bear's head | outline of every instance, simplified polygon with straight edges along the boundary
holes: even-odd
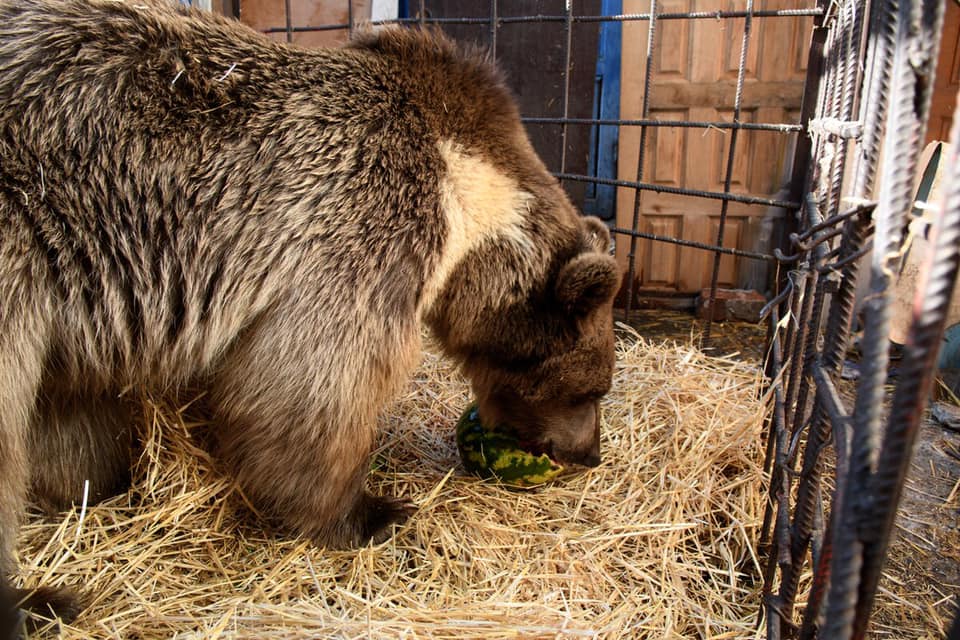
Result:
[[[535,281],[526,281],[522,269],[511,269],[511,255],[524,253],[507,244],[490,243],[486,249],[494,253],[478,261],[466,260],[453,276],[454,286],[448,288],[428,318],[446,350],[460,361],[477,397],[481,419],[486,423],[511,425],[527,451],[546,453],[559,462],[595,466],[600,463],[600,400],[610,388],[615,360],[612,305],[621,277],[615,260],[606,252],[611,238],[604,224],[596,218],[578,218],[575,245],[552,256],[547,267]]]

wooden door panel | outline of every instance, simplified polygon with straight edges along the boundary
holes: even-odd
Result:
[[[743,34],[745,26],[745,19],[728,19],[724,23],[722,77],[726,79],[736,81],[738,74],[741,54]],[[758,41],[754,31],[745,58],[745,81],[753,81],[757,80],[758,58]],[[721,4],[723,11],[746,10],[746,2],[731,0]],[[757,20],[752,24],[752,30],[756,28]]]
[[[685,166],[685,182],[682,186],[686,188],[706,191],[713,189],[714,156],[716,152],[717,136],[722,135],[719,130],[696,128],[694,129],[684,129],[687,139],[683,161]],[[690,120],[710,122],[717,119],[716,109],[708,107],[695,107],[688,110]],[[686,207],[699,207],[704,201],[691,201],[687,199]],[[682,207],[686,203],[681,199],[675,205]]]
[[[682,128],[659,127],[651,129],[649,135],[651,139],[649,147],[652,152],[651,163],[650,182],[669,186],[680,187],[683,182],[683,162],[686,151],[686,129]],[[660,120],[684,120],[688,118],[688,110],[655,110],[650,113],[652,118]]]
[[[732,122],[745,19],[720,19],[676,20],[659,20],[648,104],[651,119]],[[775,123],[794,122],[801,102],[812,18],[754,18],[745,61],[745,78],[741,102],[741,122]],[[705,191],[723,192],[732,130],[716,128],[650,128],[643,175],[646,183]],[[793,136],[767,131],[739,130],[733,163],[730,192],[763,196],[774,196],[788,177]],[[710,244],[715,244],[722,200],[644,191],[639,197],[640,230]],[[714,256],[710,252],[643,240],[638,244],[637,283],[641,290],[695,292],[709,285]],[[621,92],[621,118],[640,118],[643,99],[647,22],[624,22]],[[775,209],[729,201],[723,246],[754,250],[770,250],[760,245],[763,217],[777,214]],[[762,270],[737,257],[722,257],[719,278],[720,286],[762,285]],[[639,128],[621,128],[618,174],[622,180],[636,180]],[[660,12],[745,10],[747,0],[663,0]],[[618,190],[618,227],[630,228],[636,196],[631,188]],[[791,9],[811,7],[814,0],[758,0],[755,9]],[[650,9],[645,0],[624,0],[623,13],[640,13]],[[629,238],[618,237],[617,256],[625,266]]]
[[[350,16],[347,1],[333,2],[326,0],[300,0],[289,3],[290,13],[290,25],[297,27],[317,27],[325,25],[347,24]],[[286,26],[286,0],[241,0],[240,5],[240,20],[255,29],[262,31],[273,28],[281,28]],[[348,38],[348,29],[321,31],[302,31],[291,34],[293,42],[306,46],[336,46],[344,43]],[[361,21],[370,19],[371,0],[353,0],[353,19],[355,24]],[[275,32],[268,34],[271,38],[282,41],[286,40],[286,32]]]
[[[680,249],[682,270],[678,279],[674,286],[675,291],[686,292],[698,291],[702,286],[701,280],[708,269],[707,260],[711,255],[706,252],[686,247]],[[709,242],[710,230],[707,224],[708,219],[702,211],[694,208],[688,210],[684,216],[684,239],[704,243]]]
[[[937,71],[934,84],[926,143],[936,140],[948,141],[950,133],[957,94],[960,89],[960,7],[955,2],[947,1]]]
[[[812,18],[801,19],[770,19],[758,20],[754,23],[763,53],[759,61],[759,79],[764,82],[773,81],[790,81],[802,83],[805,79],[808,55],[808,50],[812,29]],[[758,5],[754,5],[759,9],[778,10],[795,9],[801,6],[796,0],[765,0]]]
[[[678,79],[686,79],[690,66],[690,45],[689,38],[692,24],[687,20],[664,20],[659,25],[655,38],[654,72],[658,78],[663,79],[671,78]],[[660,4],[662,12],[667,13],[685,12],[689,10],[689,0],[663,0]]]
[[[718,287],[735,288],[738,280],[738,257],[724,254],[721,258],[718,276]],[[735,248],[739,245],[745,220],[741,217],[728,216],[726,220],[723,244],[724,248]],[[719,226],[720,216],[710,216],[710,230],[711,242],[715,242]],[[711,285],[708,278],[704,283],[704,287]]]
[[[678,245],[648,241],[644,242],[645,267],[644,272],[645,279],[651,287],[671,288],[680,276],[680,253]],[[649,215],[644,218],[646,232],[669,237],[681,237],[683,233],[683,217],[678,215]]]

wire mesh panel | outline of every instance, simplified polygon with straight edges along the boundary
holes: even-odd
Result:
[[[703,289],[707,307],[704,346],[709,346],[717,290],[748,282],[769,292],[769,357],[766,365],[773,405],[767,449],[770,497],[760,542],[766,556],[763,614],[767,638],[858,638],[864,636],[917,427],[924,408],[960,253],[960,166],[955,123],[951,156],[945,160],[952,183],[932,222],[931,251],[923,272],[900,378],[888,412],[883,411],[892,283],[907,240],[904,230],[913,214],[913,179],[923,140],[943,12],[939,0],[898,3],[893,0],[780,1],[586,0],[462,1],[400,0],[384,15],[381,3],[358,0],[324,4],[333,14],[312,12],[295,0],[242,0],[240,17],[278,39],[314,45],[316,33],[341,41],[361,22],[431,25],[489,48],[507,72],[535,147],[576,203],[607,221],[616,239],[616,253],[626,275],[620,301],[628,320],[641,295],[689,295]],[[836,385],[849,343],[860,280],[869,283],[863,306],[863,370],[852,401],[843,401]],[[615,72],[605,66],[611,40],[619,47]]]
[[[494,52],[513,89],[535,148],[580,208],[607,221],[617,240],[616,252],[626,275],[621,301],[628,317],[640,297],[678,298],[689,303],[705,289],[709,300],[717,287],[772,291],[777,261],[772,253],[789,212],[800,206],[790,189],[793,161],[790,149],[800,143],[800,100],[804,87],[807,40],[812,19],[824,11],[807,0],[770,0],[757,7],[751,0],[721,1],[521,0],[506,3],[493,0],[409,0],[396,3],[396,18],[386,19],[377,2],[299,2],[292,0],[243,0],[240,15],[246,22],[276,37],[303,44],[318,33],[343,41],[352,25],[365,21],[437,26],[459,40],[476,42]],[[603,44],[617,42],[617,55],[603,55]],[[336,9],[345,16],[331,22],[324,17]],[[721,56],[712,51],[715,41],[723,44]]]

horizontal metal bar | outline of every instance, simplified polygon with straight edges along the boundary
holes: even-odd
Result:
[[[800,9],[761,10],[749,12],[743,10],[727,11],[675,12],[657,14],[657,20],[687,19],[729,19],[744,18],[749,16],[757,18],[820,16],[823,12],[819,7]],[[437,24],[489,24],[492,20],[488,17],[464,18],[432,18],[428,17],[421,21],[419,18],[405,18],[393,20],[373,21],[373,25],[390,24],[417,24],[423,22]],[[585,15],[568,17],[573,22],[613,22],[650,21],[651,13],[604,15]],[[497,17],[497,23],[501,25],[513,23],[546,22],[567,22],[568,16],[563,15],[539,15]]]
[[[792,242],[796,242],[805,240],[815,233],[816,233],[827,227],[832,226],[844,221],[849,218],[861,214],[871,212],[876,208],[877,203],[873,201],[860,204],[808,228],[807,230],[800,234],[791,234],[790,238]]]
[[[836,262],[828,262],[816,267],[817,271],[821,274],[838,271],[849,264],[858,260],[872,251],[873,247],[872,240],[865,242],[865,245],[858,250]]]
[[[350,25],[345,23],[343,24],[326,24],[318,26],[289,27],[273,27],[261,30],[262,33],[270,34],[273,33],[296,33],[319,32],[342,30],[349,30]]]
[[[644,232],[617,227],[610,228],[611,233],[679,245],[687,247],[711,251],[729,255],[759,260],[770,261],[778,260],[772,255],[718,246]]]
[[[586,23],[611,22],[650,21],[650,13],[640,13],[605,16],[586,16],[542,15],[503,17],[496,18],[496,24],[564,22],[570,21]],[[491,24],[491,17],[465,18],[428,18],[406,18],[372,21],[368,23],[377,26],[395,24],[429,24],[448,25]],[[719,11],[707,12],[678,12],[657,14],[657,20],[705,19],[735,19],[747,17],[748,11]],[[748,13],[754,18],[821,16],[823,12],[820,8],[802,9],[759,10]],[[281,27],[272,27],[261,30],[264,33],[297,33],[340,30],[349,30],[350,24],[326,24],[317,26]]]
[[[762,197],[720,192],[703,191],[691,189],[687,189],[647,183],[601,178],[596,177],[562,173],[552,173],[557,179],[633,188],[642,191],[652,191],[658,193],[665,193],[720,200],[726,200],[745,204],[771,206],[780,208],[793,209],[799,208],[799,203]]]
[[[595,119],[589,118],[523,117],[522,122],[529,124],[554,124],[559,125],[566,124],[612,126],[641,126],[689,128],[724,129],[734,129],[768,131],[783,133],[803,132],[803,127],[798,124],[717,122],[699,121],[638,120]]]
[[[862,135],[863,125],[861,121],[846,121],[831,117],[810,119],[808,126],[810,132],[822,135],[833,135],[843,139],[857,139]]]

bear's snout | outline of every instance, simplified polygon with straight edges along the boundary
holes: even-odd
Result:
[[[553,430],[550,449],[550,456],[558,462],[596,468],[601,463],[600,446],[600,415],[599,402],[593,402],[576,408],[566,418],[565,424]]]

